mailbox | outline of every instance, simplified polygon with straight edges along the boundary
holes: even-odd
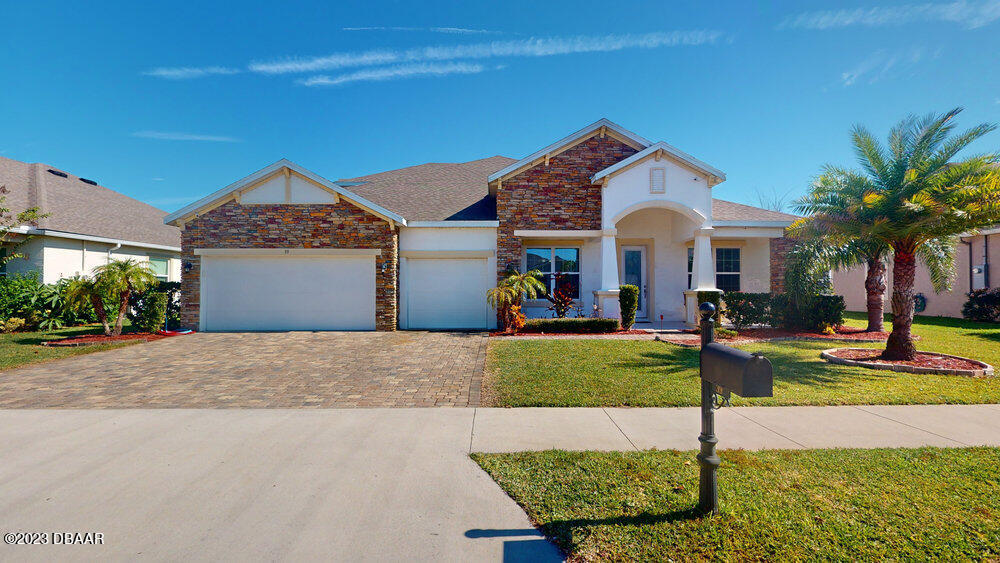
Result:
[[[752,354],[715,342],[710,342],[701,347],[701,378],[715,385],[743,397],[771,397],[773,385],[772,367],[769,361],[760,354]]]

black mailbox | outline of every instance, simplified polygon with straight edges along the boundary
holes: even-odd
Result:
[[[701,346],[701,378],[721,388],[742,397],[771,397],[773,385],[772,367],[770,361],[759,354],[752,354],[715,342],[711,342]]]

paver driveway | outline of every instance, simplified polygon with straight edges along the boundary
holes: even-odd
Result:
[[[0,408],[113,408],[386,407],[478,406],[487,339],[482,333],[404,332],[199,333],[0,372]]]

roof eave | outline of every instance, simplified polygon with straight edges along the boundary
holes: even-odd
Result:
[[[720,170],[662,141],[650,145],[643,150],[596,173],[591,179],[592,184],[597,184],[604,178],[610,176],[632,164],[654,155],[661,150],[665,153],[695,169],[718,180],[711,185],[716,185],[726,180],[726,174]]]

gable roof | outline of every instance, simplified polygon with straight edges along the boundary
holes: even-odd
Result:
[[[487,193],[487,179],[490,174],[512,163],[515,159],[502,156],[494,156],[462,163],[429,163],[338,181],[342,183],[351,183],[351,190],[413,221],[496,220],[496,199]]]
[[[196,214],[203,209],[218,205],[233,198],[236,192],[259,182],[286,168],[295,173],[338,194],[346,199],[370,212],[404,225],[407,223],[404,217],[347,189],[342,184],[328,180],[286,159],[282,159],[166,216],[163,221],[168,224],[175,224],[179,221]]]
[[[730,222],[734,223],[765,222],[784,223],[780,226],[788,226],[800,217],[786,213],[769,210],[753,206],[717,199],[712,199],[712,219],[714,224]]]
[[[41,213],[50,215],[38,221],[37,229],[112,239],[116,241],[139,243],[179,250],[181,242],[179,229],[162,223],[166,212],[143,202],[43,163],[28,163],[0,157],[0,185],[5,185],[9,191],[6,195],[6,206],[15,214],[31,207],[38,207]]]
[[[664,142],[657,142],[638,152],[596,173],[591,179],[592,183],[598,184],[600,180],[643,160],[654,155],[660,151],[709,176],[717,179],[716,185],[726,179],[725,173]],[[714,184],[709,182],[709,188]]]
[[[487,181],[491,183],[515,172],[522,168],[530,165],[537,160],[568,145],[572,145],[603,127],[636,144],[638,149],[650,146],[650,141],[636,134],[605,118],[603,118],[517,161],[512,163],[488,176]]]

